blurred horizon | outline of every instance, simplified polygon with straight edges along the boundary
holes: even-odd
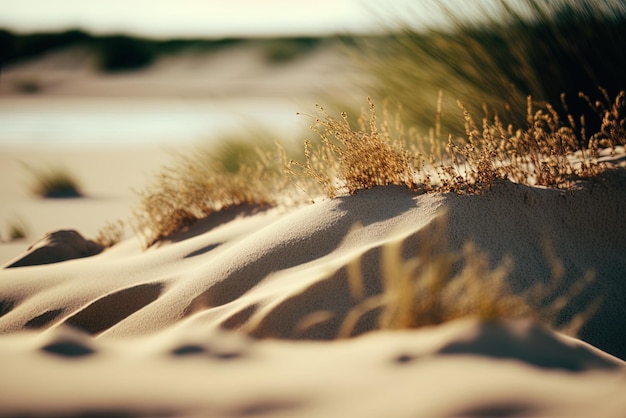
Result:
[[[177,38],[283,37],[372,34],[383,32],[404,23],[416,28],[446,25],[447,19],[437,1],[393,0],[382,4],[373,0],[320,0],[313,2],[278,0],[257,1],[253,0],[232,0],[228,2],[213,0],[162,0],[158,1],[140,0],[109,0],[105,2],[85,2],[78,0],[57,0],[53,2],[41,0],[0,0],[0,28],[21,34],[43,32],[53,32],[74,29],[97,35],[124,34],[158,39]],[[452,0],[445,3],[447,8],[469,18],[480,15],[480,10],[494,4],[494,0],[479,0],[468,5],[465,0]]]
[[[393,98],[402,104],[407,119],[426,131],[431,127],[441,91],[446,93],[449,132],[459,133],[456,99],[473,106],[473,114],[480,115],[485,106],[524,125],[528,95],[540,103],[558,103],[563,93],[579,102],[567,105],[578,113],[590,110],[578,93],[594,94],[600,86],[615,96],[623,87],[623,24],[626,13],[622,0],[449,0],[391,0],[384,4],[370,0],[322,0],[314,2],[232,0],[226,4],[212,0],[143,0],[95,2],[26,0],[18,2],[0,0],[0,115],[0,143],[45,142],[141,142],[203,137],[246,125],[258,127],[258,122],[270,122],[273,131],[294,133],[296,114],[316,102],[357,114],[366,96],[378,99]],[[587,125],[596,117],[584,114]]]

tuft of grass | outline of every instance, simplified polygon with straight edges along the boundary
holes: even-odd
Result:
[[[402,185],[417,193],[434,192],[453,192],[461,194],[487,193],[496,183],[508,181],[524,184],[568,189],[575,186],[579,180],[592,178],[608,168],[598,158],[603,148],[613,152],[626,145],[626,92],[621,92],[613,99],[604,91],[605,101],[588,102],[602,121],[599,131],[593,133],[586,131],[571,115],[563,119],[552,105],[539,106],[528,96],[526,104],[525,126],[515,128],[512,124],[506,125],[496,116],[476,122],[463,102],[458,104],[463,118],[464,135],[448,135],[444,147],[440,113],[435,118],[435,126],[428,136],[420,136],[416,129],[405,127],[399,113],[393,116],[384,103],[380,119],[372,99],[355,126],[346,112],[335,118],[318,105],[312,128],[318,135],[319,141],[305,140],[302,154],[295,156],[280,145],[274,150],[261,141],[258,145],[237,141],[226,142],[213,150],[199,150],[192,155],[180,156],[176,162],[162,170],[151,185],[139,193],[140,203],[135,214],[136,228],[148,246],[216,211],[237,205],[270,206],[303,201],[303,194],[311,202],[321,195],[331,198],[378,186]],[[437,108],[441,111],[441,95]]]
[[[37,94],[43,92],[43,87],[42,83],[34,79],[23,79],[17,80],[14,84],[14,88],[19,92],[25,94]]]
[[[405,147],[401,139],[393,137],[391,127],[386,119],[378,126],[374,103],[368,99],[369,109],[368,113],[364,113],[359,121],[360,129],[355,130],[351,127],[347,113],[341,112],[341,119],[335,119],[319,105],[318,110],[321,114],[321,118],[315,118],[313,129],[319,134],[321,147],[315,150],[311,149],[311,141],[305,142],[304,162],[291,161],[287,168],[291,174],[310,177],[318,181],[329,198],[344,193],[354,194],[359,190],[386,185],[401,184],[413,189],[417,187],[413,174],[412,157]]]
[[[29,229],[23,220],[18,218],[9,224],[8,237],[10,241],[15,241],[24,239],[28,237],[29,233],[28,231]]]
[[[526,127],[514,128],[512,124],[505,125],[498,116],[477,122],[473,118],[470,110],[462,103],[457,103],[463,115],[464,136],[449,135],[445,147],[441,146],[443,134],[439,114],[435,119],[435,127],[428,137],[420,137],[415,129],[405,129],[400,116],[392,117],[387,106],[383,106],[383,118],[379,121],[374,104],[370,99],[368,110],[363,112],[358,129],[352,127],[346,114],[335,118],[318,106],[319,116],[314,118],[313,128],[322,139],[316,144],[306,140],[304,147],[304,161],[293,160],[286,162],[285,171],[297,181],[303,178],[302,187],[306,189],[312,178],[328,197],[355,193],[359,190],[392,184],[403,185],[416,192],[433,192],[480,193],[487,191],[497,182],[512,181],[520,184],[562,188],[572,187],[578,179],[594,177],[606,168],[598,159],[600,149],[610,149],[614,152],[617,146],[626,145],[625,127],[626,93],[621,91],[612,101],[604,90],[605,100],[589,104],[603,121],[598,131],[590,135],[570,115],[564,120],[552,105],[537,106],[529,96],[526,103]],[[438,109],[442,107],[440,94]]]
[[[464,15],[439,0],[429,2],[446,15],[449,26],[417,30],[404,23],[404,29],[391,35],[356,44],[363,55],[362,64],[373,73],[375,97],[392,98],[404,106],[405,118],[421,129],[429,129],[434,111],[433,105],[441,89],[445,92],[444,108],[447,113],[443,121],[445,129],[458,135],[463,133],[454,112],[456,100],[462,100],[474,115],[485,116],[484,105],[495,112],[503,123],[519,126],[524,123],[526,99],[530,94],[540,104],[552,103],[562,118],[567,114],[585,117],[585,128],[589,131],[596,131],[601,122],[579,97],[579,91],[591,95],[593,101],[603,98],[597,89],[602,86],[613,97],[626,88],[623,71],[626,61],[626,10],[621,0],[558,0],[554,1],[526,0],[519,2],[504,0],[490,2],[490,6],[471,5],[476,17]],[[566,106],[561,106],[561,95],[565,96]]]
[[[437,325],[458,319],[470,317],[488,321],[503,319],[530,319],[539,321],[548,326],[574,335],[598,306],[598,300],[580,309],[567,321],[560,320],[560,314],[574,298],[584,292],[592,278],[588,276],[576,281],[566,292],[559,288],[563,277],[562,266],[550,251],[545,253],[553,268],[553,276],[549,286],[540,281],[517,295],[507,282],[514,261],[505,257],[495,268],[491,269],[488,255],[468,241],[459,252],[449,250],[445,243],[445,216],[441,216],[434,224],[433,239],[420,245],[416,254],[406,259],[402,255],[405,238],[389,241],[382,246],[381,271],[382,293],[363,298],[363,277],[360,270],[361,259],[357,257],[350,262],[347,269],[350,290],[357,303],[347,314],[338,333],[339,339],[352,336],[356,325],[365,314],[378,311],[377,329],[406,329]]]
[[[466,317],[474,317],[485,320],[531,318],[535,315],[527,300],[513,293],[505,280],[511,266],[511,260],[507,259],[494,269],[490,270],[487,254],[480,252],[472,243],[467,243],[460,254],[449,251],[430,251],[434,248],[421,249],[419,254],[407,260],[402,257],[402,241],[389,242],[383,246],[381,279],[383,284],[383,293],[361,301],[347,315],[338,334],[339,338],[351,336],[357,321],[366,313],[376,309],[380,311],[377,325],[377,329],[405,329],[436,325]],[[362,278],[354,275],[354,269],[350,269],[350,283],[358,283]],[[452,271],[460,262],[462,266],[456,274]],[[351,263],[360,263],[360,259],[356,259]]]
[[[125,224],[123,220],[118,220],[114,222],[107,222],[104,227],[100,229],[94,241],[99,244],[106,248],[111,247],[118,243],[122,240],[124,236]]]
[[[78,198],[83,196],[78,180],[67,170],[63,168],[57,168],[46,170],[40,170],[29,168],[34,176],[34,182],[32,188],[32,192],[36,195],[45,198]]]
[[[149,186],[139,193],[140,203],[134,214],[135,226],[148,247],[178,231],[215,212],[228,208],[243,205],[265,207],[274,206],[277,202],[276,189],[280,189],[284,181],[277,164],[270,163],[272,156],[258,149],[257,160],[253,164],[227,168],[207,150],[199,150],[191,155],[180,155],[174,164],[164,167]]]

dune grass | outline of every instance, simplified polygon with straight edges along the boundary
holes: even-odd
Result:
[[[94,241],[98,244],[102,245],[105,249],[113,246],[118,243],[123,239],[125,231],[125,222],[122,220],[118,220],[114,222],[107,222],[98,232]]]
[[[7,231],[8,238],[7,242],[11,242],[26,239],[29,235],[29,229],[26,223],[22,219],[18,217],[9,223]],[[0,237],[0,242],[4,241]]]
[[[537,106],[527,97],[526,126],[514,128],[512,124],[506,125],[497,117],[475,121],[467,108],[459,102],[459,111],[463,116],[465,134],[461,136],[448,135],[445,146],[441,146],[443,136],[439,117],[435,117],[435,127],[428,137],[419,136],[417,130],[405,127],[399,115],[395,115],[384,105],[379,119],[375,104],[370,100],[356,127],[351,125],[349,115],[342,113],[336,118],[318,106],[312,128],[319,136],[318,141],[305,140],[302,154],[291,154],[281,145],[272,150],[267,145],[257,146],[242,142],[231,142],[217,146],[214,151],[202,149],[190,155],[180,155],[172,165],[165,167],[145,190],[139,192],[140,202],[135,213],[135,228],[149,246],[202,218],[222,209],[239,205],[268,206],[314,200],[321,195],[331,198],[378,186],[402,185],[417,193],[436,192],[453,192],[461,194],[485,193],[497,182],[511,181],[521,184],[570,189],[581,179],[592,178],[607,168],[598,159],[601,148],[616,152],[617,147],[626,145],[626,92],[621,92],[615,97],[589,104],[598,113],[602,123],[598,131],[591,133],[577,126],[572,116],[563,120],[552,105]]]
[[[579,124],[582,115],[587,131],[596,131],[601,122],[579,96],[579,91],[589,95],[593,101],[604,99],[597,87],[602,87],[613,97],[626,88],[623,69],[626,64],[626,8],[621,0],[524,0],[520,1],[500,0],[490,2],[491,8],[472,3],[472,15],[463,15],[441,1],[426,2],[447,16],[448,26],[417,30],[410,27],[411,13],[405,13],[404,30],[393,35],[358,43],[358,52],[363,54],[360,63],[374,74],[374,85],[369,87],[376,98],[392,98],[404,106],[405,118],[422,130],[430,128],[438,93],[443,90],[445,116],[442,121],[445,130],[457,134],[463,133],[456,114],[456,100],[462,100],[474,116],[485,117],[485,107],[505,124],[524,125],[526,98],[530,95],[541,105],[551,103],[562,118],[571,113]],[[561,105],[562,94],[566,105]]]
[[[488,193],[495,183],[510,181],[527,185],[572,189],[582,179],[592,179],[608,168],[597,160],[601,150],[608,152],[623,152],[626,144],[624,111],[626,93],[622,92],[610,101],[589,104],[600,114],[603,123],[597,132],[578,131],[586,140],[582,146],[571,118],[562,119],[552,106],[538,106],[528,97],[525,127],[506,126],[496,117],[475,122],[466,108],[459,104],[464,120],[465,136],[449,135],[446,146],[441,146],[441,126],[436,122],[430,137],[420,137],[415,129],[405,128],[400,117],[394,116],[384,104],[380,113],[372,100],[354,128],[345,112],[336,118],[318,106],[312,128],[319,136],[318,141],[305,140],[303,154],[292,159],[282,146],[275,151],[255,149],[256,159],[251,159],[251,148],[243,152],[237,145],[233,149],[245,156],[247,162],[227,168],[207,150],[181,157],[172,165],[164,168],[150,187],[143,191],[135,219],[137,228],[149,247],[211,213],[238,205],[271,206],[283,204],[286,196],[301,195],[303,201],[323,195],[329,198],[351,194],[377,186],[402,185],[417,193],[443,193],[476,194]],[[430,325],[468,316],[486,319],[532,317],[550,325],[557,324],[558,312],[573,298],[556,285],[531,288],[526,294],[514,294],[506,282],[511,260],[504,260],[492,270],[487,255],[468,243],[460,253],[426,244],[416,257],[405,260],[400,255],[401,243],[390,243],[383,248],[381,279],[383,286],[383,294],[360,302],[347,317],[339,335],[348,337],[360,316],[374,309],[381,309],[378,326],[383,329],[408,328]],[[569,325],[570,332],[583,323],[585,318],[578,316]],[[583,289],[586,281],[574,287],[577,292]],[[361,279],[353,275],[352,286]],[[233,155],[227,146],[225,155]]]
[[[150,246],[174,233],[215,212],[228,208],[241,205],[248,205],[267,207],[277,205],[279,192],[286,189],[284,177],[281,173],[279,164],[272,162],[273,156],[261,148],[240,144],[222,147],[222,156],[231,156],[222,162],[210,150],[201,149],[192,154],[178,156],[172,165],[164,167],[151,184],[144,190],[139,192],[140,203],[135,212],[134,227],[139,234],[144,237],[146,246]],[[233,154],[244,158],[248,163],[231,159]],[[256,159],[250,159],[251,152],[255,154]]]
[[[39,81],[33,78],[23,78],[25,79],[16,80],[14,83],[14,89],[20,93],[36,95],[35,94],[43,93],[44,88],[43,84]]]
[[[509,180],[520,184],[564,188],[570,187],[578,180],[595,176],[606,168],[597,159],[601,148],[615,151],[616,147],[626,145],[625,125],[626,95],[622,92],[612,100],[606,95],[606,102],[590,103],[603,122],[598,131],[590,135],[583,129],[579,130],[572,117],[562,120],[553,106],[536,107],[531,98],[527,98],[526,128],[514,128],[512,124],[506,125],[497,117],[475,121],[467,108],[459,102],[460,112],[463,116],[465,136],[448,135],[445,147],[441,147],[442,140],[440,118],[436,117],[435,128],[429,137],[420,137],[415,129],[406,129],[399,116],[392,117],[387,108],[383,106],[383,118],[379,122],[374,104],[370,99],[368,111],[363,113],[359,128],[352,128],[345,113],[336,118],[319,108],[320,115],[315,119],[313,128],[322,139],[315,146],[305,142],[305,161],[288,161],[286,172],[296,179],[305,177],[304,186],[310,178],[316,180],[328,197],[355,193],[359,190],[390,184],[403,185],[417,192],[433,192],[480,193],[490,189],[494,182]],[[586,139],[581,145],[580,136]]]
[[[79,183],[75,176],[65,169],[61,167],[53,168],[45,170],[27,167],[33,176],[34,180],[31,189],[32,193],[43,198],[78,198],[84,196]]]
[[[376,310],[380,312],[376,325],[377,329],[402,329],[438,325],[445,322],[467,317],[473,317],[485,320],[532,318],[537,318],[537,314],[527,299],[512,292],[506,280],[511,264],[511,259],[505,259],[494,269],[490,269],[488,255],[481,252],[469,242],[459,254],[443,248],[436,248],[430,242],[421,247],[418,254],[406,260],[401,256],[403,241],[399,240],[390,242],[384,245],[381,259],[381,279],[383,286],[383,293],[364,299],[359,297],[358,288],[363,279],[357,266],[362,262],[357,258],[350,263],[349,272],[349,280],[353,296],[360,301],[347,315],[338,333],[338,337],[343,338],[351,336],[357,323],[365,314]]]

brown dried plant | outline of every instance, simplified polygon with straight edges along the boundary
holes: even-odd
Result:
[[[320,137],[319,147],[313,147],[311,141],[305,142],[304,162],[290,161],[287,165],[287,172],[293,175],[315,179],[328,197],[346,194],[354,194],[360,190],[380,186],[401,184],[413,190],[418,188],[414,178],[414,157],[407,149],[402,140],[402,131],[395,137],[387,116],[379,126],[374,103],[368,98],[369,110],[363,113],[359,121],[359,128],[355,130],[351,126],[346,113],[342,111],[340,119],[335,119],[320,106],[316,106],[322,117],[315,118],[312,128]]]
[[[286,170],[289,174],[315,180],[328,197],[355,193],[359,190],[388,184],[403,185],[414,191],[429,192],[481,193],[490,190],[494,183],[506,180],[522,184],[561,188],[570,188],[578,179],[594,177],[606,168],[598,162],[599,148],[614,148],[626,143],[624,115],[625,95],[622,91],[612,103],[606,95],[606,103],[593,103],[603,122],[600,131],[588,137],[586,132],[577,130],[577,125],[571,116],[564,122],[552,105],[547,105],[536,108],[531,96],[527,102],[527,127],[515,128],[511,125],[504,126],[496,114],[493,118],[484,117],[478,125],[463,103],[458,103],[463,115],[465,136],[459,138],[449,134],[445,147],[441,147],[441,94],[439,100],[435,128],[428,137],[419,137],[414,130],[406,130],[398,118],[390,118],[387,106],[383,106],[383,119],[379,124],[374,103],[370,99],[368,111],[362,114],[359,129],[352,129],[344,112],[337,119],[318,106],[320,116],[315,119],[312,129],[319,134],[320,141],[315,148],[309,140],[305,144],[305,162],[290,161]]]
[[[94,241],[99,244],[106,248],[111,247],[120,242],[124,236],[125,224],[123,220],[118,220],[114,222],[108,222],[99,230],[97,235]]]
[[[352,127],[346,112],[335,118],[318,105],[312,128],[319,136],[319,141],[305,140],[302,159],[290,159],[284,147],[279,146],[277,153],[257,150],[256,158],[227,169],[207,151],[201,151],[192,156],[182,156],[172,165],[163,169],[152,184],[140,194],[140,204],[135,216],[137,229],[149,246],[200,219],[224,208],[245,204],[261,206],[269,206],[303,200],[296,194],[305,195],[311,202],[321,194],[331,198],[351,194],[377,186],[402,185],[418,193],[428,192],[485,193],[497,182],[510,181],[522,184],[571,189],[579,179],[596,176],[606,168],[598,159],[601,148],[609,148],[615,153],[616,147],[626,145],[625,109],[626,93],[622,92],[611,102],[605,92],[606,103],[590,103],[603,121],[600,130],[591,134],[582,130],[572,117],[563,120],[551,105],[537,107],[529,96],[527,103],[526,127],[505,126],[496,115],[483,117],[478,124],[464,105],[458,103],[463,115],[465,136],[450,136],[444,141],[441,127],[442,113],[442,97],[440,93],[434,129],[427,135],[419,135],[415,129],[406,129],[398,117],[391,117],[388,105],[384,102],[380,121],[373,100],[368,100],[368,107],[361,115],[357,128]]]
[[[420,244],[415,254],[406,259],[403,255],[403,248],[407,242],[405,238],[391,240],[382,245],[380,274],[383,292],[366,298],[363,293],[364,279],[360,268],[361,257],[357,256],[347,264],[348,282],[351,294],[358,303],[347,314],[338,332],[338,337],[343,338],[352,336],[358,322],[368,313],[378,311],[376,329],[403,329],[437,325],[453,320],[471,317],[483,320],[512,319],[533,319],[572,335],[588,320],[598,306],[600,299],[578,308],[574,315],[565,320],[560,319],[561,314],[571,301],[586,290],[593,277],[589,274],[562,290],[564,268],[548,244],[546,247],[546,258],[552,267],[552,280],[547,284],[540,281],[520,292],[514,292],[509,284],[509,277],[514,261],[508,257],[504,258],[492,269],[488,255],[470,242],[466,243],[459,252],[449,249],[444,237],[447,235],[445,213],[434,222],[432,238]]]
[[[276,163],[270,163],[267,153],[259,151],[256,165],[242,165],[235,171],[227,170],[206,151],[199,151],[193,155],[180,155],[174,164],[163,168],[151,185],[139,193],[140,203],[135,213],[135,228],[144,239],[145,245],[149,246],[192,224],[197,220],[223,209],[240,205],[270,206],[276,203],[276,188],[283,188],[284,179]]]
[[[535,316],[527,300],[513,293],[508,286],[506,279],[511,267],[511,259],[505,259],[494,269],[490,268],[487,254],[483,253],[470,243],[466,244],[460,254],[431,243],[426,243],[418,249],[418,253],[406,260],[402,256],[403,239],[386,243],[382,248],[381,269],[382,293],[362,300],[347,315],[338,333],[338,337],[349,337],[353,332],[355,326],[363,315],[374,310],[380,310],[376,327],[380,329],[402,329],[436,325],[452,320],[469,317],[491,320],[500,318],[530,318]],[[363,280],[357,269],[348,268],[351,287]],[[357,266],[361,261],[357,258],[350,263]]]

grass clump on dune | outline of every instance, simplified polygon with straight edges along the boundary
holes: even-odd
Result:
[[[417,193],[446,193],[471,194],[488,193],[499,181],[566,189],[574,188],[581,179],[592,179],[607,169],[600,156],[623,151],[626,144],[626,95],[623,83],[624,52],[626,12],[618,2],[607,0],[592,4],[590,0],[551,3],[528,0],[524,4],[529,15],[525,15],[505,0],[498,2],[505,13],[477,26],[453,16],[454,31],[407,32],[397,37],[369,63],[379,82],[377,95],[390,97],[401,106],[393,115],[388,105],[377,108],[372,99],[356,123],[344,112],[335,117],[319,106],[312,120],[318,140],[305,140],[301,156],[290,156],[283,148],[253,152],[237,143],[221,149],[221,158],[206,151],[182,157],[161,172],[142,194],[136,217],[138,229],[149,246],[215,211],[239,205],[271,206],[283,203],[286,197],[301,193],[313,201],[321,195],[332,198],[379,186],[402,185]],[[425,245],[416,256],[406,260],[401,257],[401,241],[382,248],[382,294],[360,301],[347,317],[339,335],[348,336],[366,313],[379,309],[378,327],[390,329],[433,325],[469,315],[485,319],[535,316],[555,326],[558,311],[574,297],[556,285],[528,289],[527,294],[514,294],[508,286],[509,259],[492,269],[487,255],[468,243],[460,253]],[[359,300],[359,273],[348,265],[352,293]],[[460,99],[451,106],[444,97]],[[574,284],[577,292],[585,286]]]
[[[303,195],[313,200],[321,194],[331,198],[378,186],[402,185],[417,193],[434,192],[451,192],[466,194],[487,192],[496,182],[511,181],[521,184],[570,189],[579,179],[594,177],[606,168],[598,159],[602,148],[614,153],[618,147],[626,145],[626,93],[621,92],[615,99],[590,104],[602,121],[600,129],[592,134],[579,127],[571,116],[563,120],[553,106],[536,106],[531,99],[527,99],[526,126],[516,128],[511,124],[506,125],[497,117],[475,122],[469,110],[459,103],[459,112],[464,121],[465,136],[448,135],[446,144],[442,146],[442,127],[437,123],[442,118],[435,116],[435,127],[428,137],[419,136],[416,129],[406,128],[399,117],[392,117],[385,105],[379,120],[374,102],[370,100],[356,127],[351,126],[347,113],[335,118],[319,106],[312,129],[320,136],[318,141],[305,140],[302,156],[290,158],[285,148],[257,147],[234,142],[218,147],[214,151],[200,150],[192,155],[181,156],[171,165],[162,169],[149,187],[139,193],[140,203],[135,216],[136,226],[148,246],[217,211],[238,205],[271,206],[288,202],[304,200]]]
[[[200,150],[192,155],[179,155],[175,163],[162,169],[151,184],[144,190],[139,193],[140,202],[135,214],[135,226],[140,235],[144,236],[145,244],[149,246],[192,224],[196,221],[218,211],[239,205],[272,206],[277,202],[277,190],[283,182],[278,167],[268,161],[270,156],[260,150],[257,154],[257,161],[253,164],[227,168],[208,151]]]
[[[113,246],[118,243],[123,239],[124,235],[125,224],[123,220],[118,220],[114,222],[107,222],[98,232],[94,241],[98,244],[102,245],[105,249]]]
[[[359,320],[367,313],[375,310],[379,311],[376,327],[380,329],[402,329],[436,325],[457,319],[471,317],[490,320],[506,318],[513,319],[533,317],[533,310],[528,300],[513,293],[506,282],[511,263],[510,259],[503,260],[501,264],[494,269],[490,268],[487,255],[479,251],[468,242],[461,253],[448,252],[442,248],[436,249],[430,243],[426,243],[416,255],[406,260],[401,256],[403,241],[392,241],[383,246],[381,261],[381,279],[383,286],[382,293],[362,300],[348,313],[339,332],[339,337],[346,337],[350,336]],[[361,299],[358,290],[363,279],[358,268],[361,261],[357,258],[351,262],[348,270],[352,293],[357,300]],[[452,272],[457,265],[461,265],[457,272]]]
[[[507,0],[498,0],[495,12],[482,10],[481,20],[468,20],[447,9],[442,2],[435,2],[447,15],[453,26],[421,32],[407,29],[400,35],[373,37],[373,46],[366,55],[367,67],[378,81],[374,87],[377,96],[388,97],[400,105],[395,116],[386,105],[378,115],[372,100],[356,125],[345,112],[335,118],[320,107],[312,125],[320,139],[305,141],[302,156],[290,157],[282,148],[274,154],[266,148],[259,154],[234,143],[222,149],[220,156],[205,153],[180,159],[161,173],[152,185],[142,193],[137,225],[149,245],[215,211],[240,204],[272,205],[301,192],[311,200],[321,195],[334,197],[381,185],[399,184],[417,192],[483,193],[496,182],[507,180],[523,184],[568,188],[581,178],[591,178],[606,168],[598,159],[603,148],[614,150],[626,143],[624,78],[626,11],[618,0],[545,2],[530,0],[515,5]]]
[[[402,184],[413,190],[417,187],[414,180],[412,156],[406,148],[401,138],[394,137],[387,119],[383,121],[379,129],[373,102],[369,100],[369,111],[363,113],[359,121],[360,129],[355,130],[351,127],[347,113],[341,112],[341,119],[335,119],[320,106],[318,108],[322,115],[314,120],[313,128],[321,139],[315,148],[310,141],[305,141],[304,162],[293,161],[287,162],[287,172],[298,177],[307,177],[317,181],[327,196],[332,197],[346,193],[353,194],[362,189],[393,184]]]
[[[29,233],[29,229],[26,224],[21,218],[18,218],[8,224],[8,228],[7,232],[8,238],[6,242],[11,242],[21,240],[26,238],[30,235]],[[1,236],[0,238],[0,242],[5,242]]]
[[[304,161],[288,161],[286,170],[295,180],[302,179],[303,189],[313,178],[328,197],[355,193],[359,190],[388,184],[403,185],[417,192],[434,192],[479,193],[490,189],[495,182],[507,180],[522,184],[562,188],[569,188],[577,179],[596,176],[606,167],[597,160],[601,149],[615,151],[616,147],[626,145],[625,125],[626,93],[622,92],[613,100],[605,93],[606,102],[589,103],[603,121],[599,130],[591,135],[577,125],[572,116],[562,120],[552,105],[536,107],[531,98],[527,98],[526,127],[516,128],[511,124],[506,125],[497,117],[476,122],[467,108],[459,101],[459,112],[463,119],[465,135],[457,136],[449,134],[444,148],[438,115],[435,128],[428,137],[420,137],[414,129],[405,129],[399,117],[392,118],[387,108],[383,106],[383,118],[379,122],[373,101],[369,101],[369,109],[362,114],[359,128],[351,127],[346,113],[336,118],[319,108],[321,115],[315,119],[313,128],[322,139],[317,143],[305,142]]]
[[[77,198],[83,196],[78,180],[68,171],[62,168],[57,168],[45,171],[30,168],[34,178],[34,182],[31,189],[35,195],[46,198]]]
[[[497,118],[476,123],[467,109],[460,105],[466,135],[457,137],[449,134],[447,145],[442,148],[439,138],[441,127],[437,125],[429,138],[419,137],[415,130],[406,129],[398,118],[392,118],[384,106],[380,120],[372,100],[354,129],[345,113],[336,118],[320,109],[313,128],[320,136],[319,142],[304,141],[304,155],[297,159],[289,159],[285,150],[258,152],[256,160],[227,169],[205,152],[179,158],[178,163],[164,169],[150,188],[143,192],[138,218],[140,230],[149,246],[202,218],[221,209],[244,204],[268,206],[282,204],[285,195],[300,191],[310,197],[322,193],[331,198],[378,186],[402,185],[418,193],[446,193],[473,194],[488,193],[496,183],[510,181],[522,184],[569,189],[573,188],[578,180],[593,178],[608,168],[598,159],[601,153],[622,152],[626,144],[624,110],[626,93],[621,92],[612,102],[592,104],[601,114],[603,122],[600,130],[590,135],[582,131],[586,144],[581,146],[571,119],[562,120],[551,106],[536,107],[529,97],[527,104],[527,124],[522,128],[505,125]],[[381,273],[382,293],[363,299],[359,292],[360,273],[348,265],[348,279],[356,304],[346,317],[338,335],[350,336],[377,311],[377,329],[415,328],[467,317],[489,320],[504,318],[533,318],[572,334],[588,319],[594,304],[578,309],[568,323],[563,324],[560,316],[563,309],[586,288],[587,281],[576,282],[570,289],[562,290],[558,275],[547,286],[543,282],[520,293],[512,292],[508,281],[512,261],[506,259],[492,269],[488,256],[469,243],[459,252],[437,247],[435,242],[422,244],[417,255],[405,260],[401,255],[403,241],[386,243],[382,248]],[[445,236],[434,231],[433,236]]]

